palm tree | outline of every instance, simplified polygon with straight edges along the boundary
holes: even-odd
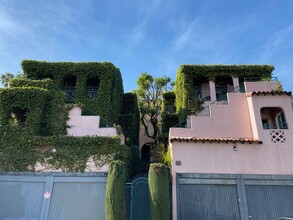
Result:
[[[14,78],[14,75],[8,72],[3,73],[5,74],[1,74],[1,83],[5,86],[3,87],[7,87],[6,88],[10,86],[9,83],[12,78]]]

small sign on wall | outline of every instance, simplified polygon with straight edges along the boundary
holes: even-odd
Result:
[[[51,193],[47,191],[47,192],[44,193],[44,198],[48,199],[49,198],[51,197]]]

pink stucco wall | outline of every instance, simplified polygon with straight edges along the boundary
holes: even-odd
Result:
[[[67,125],[71,127],[67,129],[68,135],[75,136],[117,136],[117,132],[115,128],[112,127],[108,128],[101,128],[99,127],[100,121],[100,116],[82,116],[81,113],[81,109],[78,107],[74,107],[69,113],[69,120],[67,121]],[[106,164],[101,167],[97,167],[94,162],[92,158],[89,158],[86,164],[86,167],[85,172],[107,172],[108,170],[108,164]],[[35,171],[48,172],[60,172],[63,170],[59,169],[58,170],[54,169],[47,164],[42,164],[38,162],[34,167]],[[121,143],[124,143],[124,137],[121,137]]]
[[[279,94],[253,95],[238,93],[230,93],[228,96],[228,105],[210,105],[210,116],[206,117],[200,116],[190,116],[190,128],[170,128],[170,139],[174,137],[216,138],[248,138],[261,140],[264,144],[232,143],[210,143],[177,141],[170,143],[172,159],[173,203],[173,219],[175,220],[177,215],[176,190],[176,173],[212,173],[247,174],[293,174],[293,165],[292,161],[293,149],[293,115],[291,103],[291,98],[286,94]],[[262,123],[260,109],[267,107],[276,107],[282,109],[285,115],[288,125],[288,129],[264,129]],[[248,92],[257,91],[271,91],[277,89],[278,82],[246,82],[245,86]],[[176,165],[176,161],[181,162],[181,165]],[[276,135],[282,138],[272,138]],[[237,151],[234,151],[233,147],[237,147]]]
[[[116,129],[112,127],[106,128],[101,128],[99,127],[100,123],[100,116],[82,116],[81,113],[81,109],[78,107],[74,107],[69,113],[69,119],[67,123],[67,124],[70,128],[67,129],[68,135],[75,136],[116,136],[117,134]]]
[[[244,82],[245,90],[248,94],[248,92],[259,91],[268,91],[277,90],[278,88],[279,83],[275,81],[264,81],[262,82]]]
[[[210,108],[211,113],[209,117],[199,116],[190,116],[191,122],[191,129],[179,128],[171,128],[170,133],[170,137],[188,137],[213,138],[218,137],[225,138],[252,138],[253,136],[250,122],[249,115],[248,107],[246,99],[246,95],[242,93],[229,93],[228,96],[228,105],[211,105]]]

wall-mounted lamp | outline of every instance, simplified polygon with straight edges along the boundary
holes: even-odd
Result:
[[[234,145],[233,148],[234,152],[235,151],[239,150],[237,149],[237,145]]]

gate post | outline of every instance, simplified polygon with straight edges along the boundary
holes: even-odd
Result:
[[[40,219],[43,220],[47,220],[48,218],[50,206],[50,202],[51,202],[53,186],[54,178],[53,176],[48,176],[46,179],[45,191],[43,192],[46,193],[46,192],[50,193],[49,197],[47,199],[44,194],[44,196],[42,206],[41,212],[41,216]]]

